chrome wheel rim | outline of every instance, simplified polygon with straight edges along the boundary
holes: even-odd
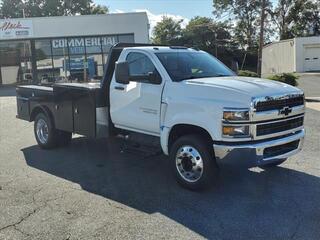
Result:
[[[49,134],[48,126],[45,120],[43,119],[39,119],[36,126],[36,130],[37,136],[39,140],[42,144],[46,144],[48,140]]]
[[[202,177],[203,171],[203,160],[198,150],[191,146],[182,146],[182,147],[178,149],[176,156],[176,167],[178,172],[183,179],[188,182],[196,182]]]

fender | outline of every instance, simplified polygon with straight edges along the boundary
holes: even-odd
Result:
[[[203,130],[207,132],[207,135],[210,135],[210,137],[213,141],[215,139],[214,135],[206,128],[202,126],[197,124],[193,124],[189,122],[179,122],[170,127],[166,127],[166,126],[161,127],[160,138],[160,142],[162,150],[165,155],[169,155],[169,140],[172,129],[176,126],[181,125],[189,125],[191,129],[191,132],[189,132],[190,134],[192,133],[194,129],[191,127],[194,127],[200,130],[201,128],[201,133]],[[198,134],[198,131],[197,132]]]
[[[38,113],[42,112],[48,117],[51,119],[55,127],[54,118],[54,117],[50,109],[46,106],[40,104],[36,104],[32,110],[30,116],[30,120],[29,120],[30,122],[34,121],[35,118]]]

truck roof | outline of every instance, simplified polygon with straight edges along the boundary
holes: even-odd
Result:
[[[155,52],[165,52],[182,51],[198,51],[197,49],[191,48],[180,46],[158,46],[154,45],[156,46],[139,46],[129,47],[125,47],[125,49],[138,49],[150,51],[157,53]]]

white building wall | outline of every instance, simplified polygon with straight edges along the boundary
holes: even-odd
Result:
[[[262,76],[266,77],[273,74],[289,72],[295,72],[295,44],[294,40],[288,40],[284,41],[273,43],[264,47],[262,55]]]
[[[320,36],[315,36],[313,37],[312,37],[295,38],[296,52],[295,60],[296,62],[296,67],[295,72],[305,72],[310,70],[307,62],[310,61],[315,61],[311,64],[313,65],[313,70],[320,70]],[[309,54],[310,52],[315,53],[310,55]],[[308,58],[313,58],[309,60],[305,59]],[[319,59],[314,59],[314,58],[318,58]]]
[[[19,19],[14,19],[15,23],[20,22],[29,26],[29,21],[31,21],[32,28],[31,35],[26,38],[41,38],[64,37],[100,35],[134,34],[135,42],[140,43],[149,43],[149,23],[147,15],[144,11],[137,13],[124,13],[110,14],[94,15],[47,17]],[[9,38],[13,40],[13,37]]]

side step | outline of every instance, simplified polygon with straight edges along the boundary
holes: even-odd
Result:
[[[123,140],[123,143],[120,148],[122,152],[139,155],[141,155],[144,157],[148,157],[160,155],[162,154],[162,151],[160,143],[160,138],[158,137],[151,136],[138,133],[133,133],[129,132],[131,133],[124,135],[121,134],[117,136]]]

